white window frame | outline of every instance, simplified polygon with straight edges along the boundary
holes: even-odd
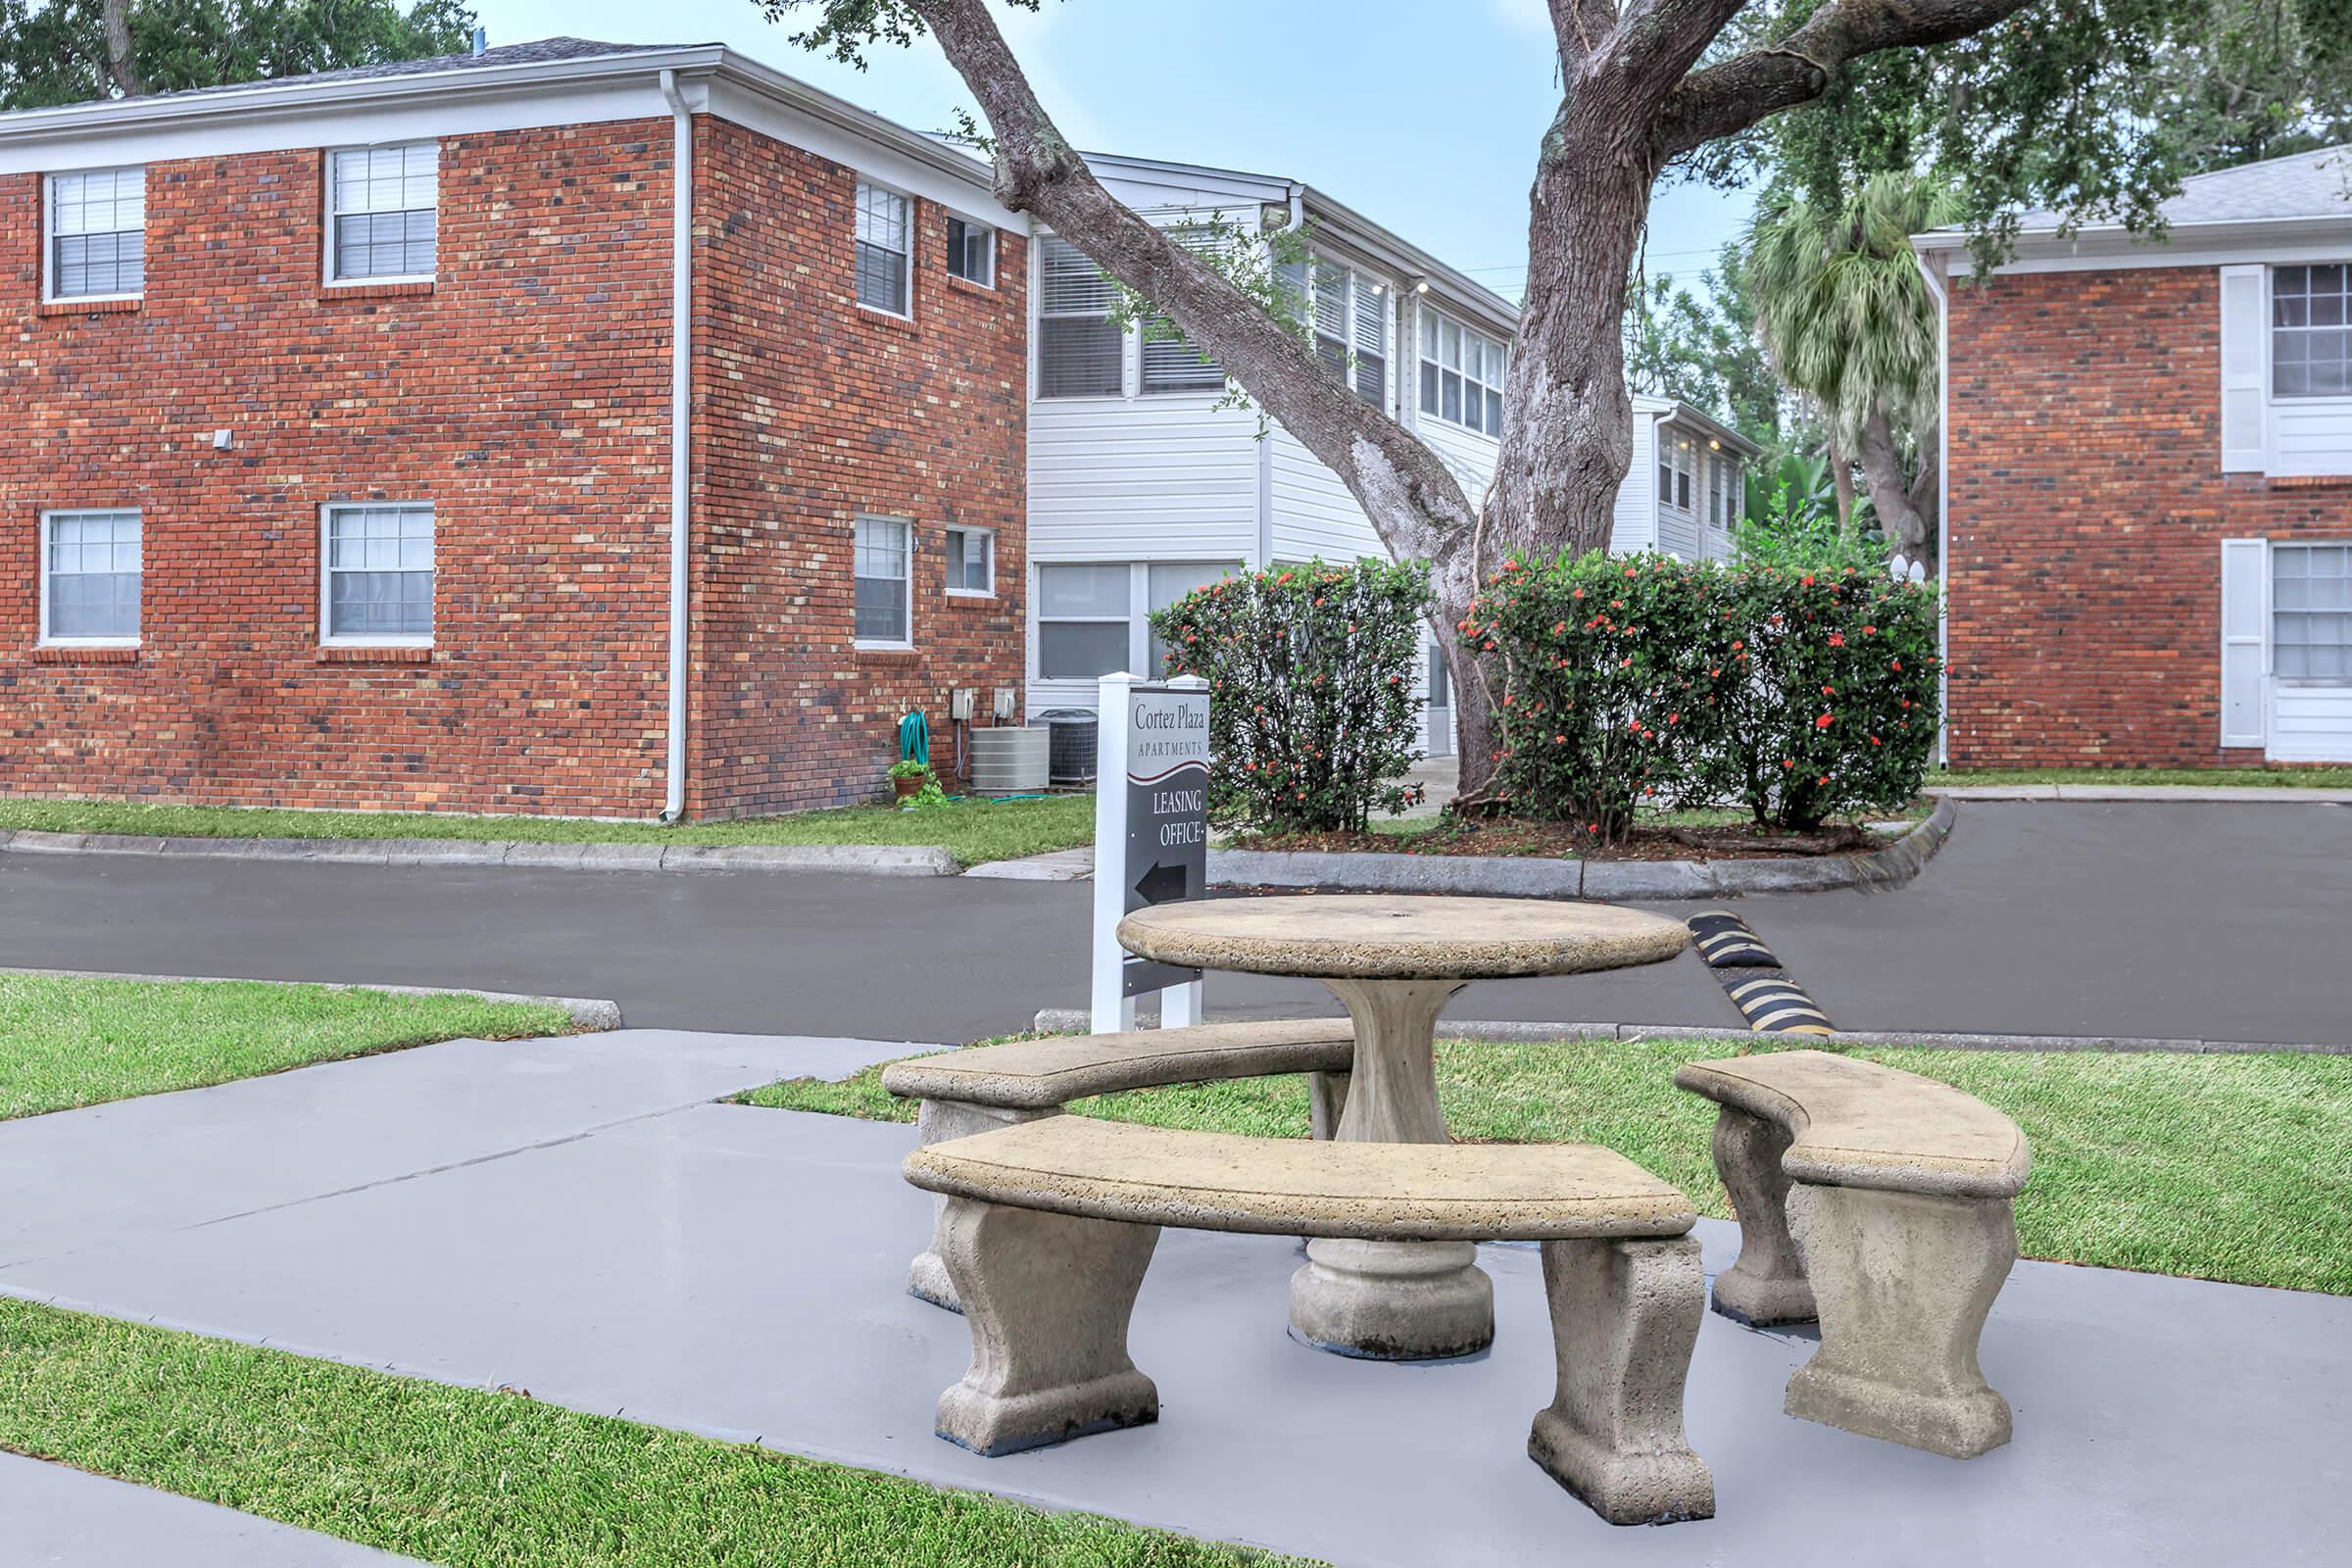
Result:
[[[318,510],[318,646],[334,648],[431,648],[439,629],[439,552],[440,540],[437,506],[429,500],[390,499],[378,501],[340,501],[321,504]],[[336,570],[332,564],[332,518],[339,513],[388,510],[423,510],[433,518],[433,631],[424,633],[338,633],[333,629],[331,589]]]
[[[995,226],[951,210],[947,214],[948,244],[948,275],[978,288],[995,290],[999,256],[998,231]],[[967,241],[974,230],[987,235],[987,277],[973,278],[956,270],[959,259],[959,248],[954,243],[954,229],[956,224],[963,225]]]
[[[915,274],[919,248],[917,226],[921,210],[916,198],[909,192],[888,182],[858,173],[854,194],[852,218],[852,301],[858,310],[893,320],[909,321],[914,318]],[[869,189],[895,198],[904,204],[905,268],[903,274],[904,309],[897,311],[867,303],[858,292],[857,274],[857,248],[866,242],[859,238],[859,225],[863,218],[865,194]]]
[[[1304,276],[1304,306],[1317,363],[1334,371],[1356,399],[1387,413],[1392,406],[1396,356],[1395,285],[1338,258],[1316,254],[1309,258]],[[1366,353],[1365,330],[1367,319],[1378,322],[1382,347],[1376,356],[1381,364],[1381,385],[1378,397],[1366,398],[1358,378]],[[1336,273],[1342,295],[1337,335],[1325,332],[1321,316],[1326,272]],[[1339,344],[1341,351],[1337,367],[1322,352],[1327,341]],[[1373,309],[1365,309],[1367,292],[1376,296]]]
[[[41,238],[42,301],[46,304],[96,304],[143,299],[146,263],[146,164],[134,164],[88,169],[56,171],[42,174],[40,197],[42,233]],[[55,270],[56,241],[60,237],[55,227],[58,178],[102,174],[120,175],[135,172],[141,176],[141,208],[142,289],[134,291],[121,291],[99,294],[61,295],[57,291]]]
[[[1499,433],[1486,430],[1483,408],[1486,392],[1491,391],[1503,394],[1504,382],[1485,380],[1484,361],[1490,349],[1502,360],[1501,369],[1507,378],[1508,364],[1515,351],[1513,344],[1433,306],[1421,305],[1415,326],[1414,357],[1414,388],[1411,400],[1417,417],[1431,418],[1485,439],[1498,441]],[[1467,405],[1467,388],[1479,387],[1483,411],[1480,424],[1474,427],[1459,417],[1448,417],[1443,414],[1442,382],[1445,373],[1456,374],[1465,389],[1463,403]],[[1465,366],[1446,367],[1443,360],[1444,332],[1449,324],[1465,337],[1465,363],[1468,337],[1480,338],[1482,367],[1479,378],[1473,381]],[[1422,408],[1420,394],[1420,369],[1425,365],[1434,365],[1439,369],[1441,390],[1437,410]],[[1431,359],[1419,341],[1422,320],[1435,322],[1437,358]]]
[[[38,602],[37,645],[47,647],[70,648],[139,648],[144,627],[144,512],[138,507],[91,507],[45,510],[38,514],[38,566],[35,586]],[[57,634],[51,630],[51,606],[53,520],[92,516],[112,516],[127,514],[138,519],[141,571],[140,631],[128,636],[95,636]]]
[[[1151,663],[1152,570],[1155,567],[1191,567],[1217,570],[1232,575],[1248,568],[1241,561],[1204,560],[1195,555],[1166,559],[1123,561],[1097,558],[1032,562],[1028,614],[1028,676],[1032,681],[1080,682],[1091,684],[1097,676],[1043,675],[1041,625],[1047,621],[1065,624],[1124,624],[1127,628],[1126,672],[1159,678],[1146,667]],[[1128,610],[1124,615],[1043,615],[1043,572],[1065,567],[1123,568],[1128,572]]]
[[[963,547],[967,554],[976,540],[985,552],[986,587],[972,588],[948,582],[945,590],[950,598],[990,599],[996,596],[996,533],[995,529],[956,524],[942,530],[947,537],[960,536],[965,542]],[[948,552],[943,539],[943,579],[947,571]]]
[[[1677,483],[1668,485],[1658,498],[1661,510],[1670,508],[1680,514],[1702,518],[1704,514],[1696,503],[1703,499],[1703,491],[1699,483],[1695,439],[1679,426],[1661,423],[1657,430],[1659,477],[1671,477]],[[1693,503],[1686,504],[1676,500],[1679,481],[1690,480]]]
[[[1140,357],[1131,347],[1140,334],[1131,327],[1118,333],[1119,385],[1111,391],[1051,392],[1045,387],[1046,323],[1058,319],[1106,322],[1116,300],[1115,286],[1102,270],[1066,239],[1042,229],[1033,235],[1029,250],[1031,264],[1030,302],[1030,341],[1031,396],[1040,401],[1069,402],[1132,399],[1140,372],[1136,368]],[[1068,246],[1103,279],[1107,292],[1101,310],[1048,310],[1047,262],[1056,244]]]
[[[2352,539],[2328,536],[2269,540],[2264,561],[2263,641],[2265,673],[2274,684],[2292,688],[2340,689],[2352,685],[2352,672],[2340,675],[2288,674],[2278,668],[2281,644],[2278,634],[2281,614],[2342,614],[2348,612],[2323,607],[2298,607],[2282,610],[2278,601],[2280,557],[2286,553],[2352,549]]]
[[[321,191],[322,220],[321,272],[323,285],[328,288],[363,288],[400,284],[436,282],[441,250],[439,232],[441,151],[439,138],[409,138],[392,142],[333,147],[326,149]],[[372,273],[346,276],[338,273],[338,219],[343,216],[336,211],[336,160],[343,155],[407,149],[421,146],[432,148],[434,159],[434,247],[436,271],[423,273]]]
[[[912,518],[900,514],[860,513],[854,517],[852,536],[852,623],[854,648],[865,651],[907,651],[914,649],[913,624],[916,530]],[[899,639],[865,638],[856,634],[856,585],[862,577],[857,558],[858,529],[869,522],[896,525],[902,532],[906,564],[901,579],[905,592],[905,636]],[[884,581],[889,579],[876,577],[870,580]]]
[[[2309,322],[2294,326],[2281,326],[2276,321],[2278,306],[2278,283],[2279,271],[2291,268],[2307,271],[2324,267],[2341,268],[2352,282],[2352,255],[2341,261],[2289,262],[2271,264],[2265,270],[2264,359],[2264,391],[2271,408],[2288,407],[2297,409],[2352,402],[2352,385],[2340,391],[2282,393],[2276,388],[2278,374],[2278,348],[2280,334],[2325,331],[2352,332],[2352,312],[2344,321],[2318,326]]]

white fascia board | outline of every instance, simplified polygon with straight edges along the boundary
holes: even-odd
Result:
[[[1396,275],[1400,283],[1425,279],[1431,284],[1431,294],[1452,310],[1507,336],[1515,333],[1520,312],[1506,300],[1417,246],[1309,186],[1303,196],[1307,220],[1337,244],[1355,251],[1372,264]]]
[[[2171,225],[2164,240],[2149,240],[2114,224],[2084,229],[2069,237],[2050,230],[2019,235],[2017,256],[1993,270],[1995,275],[2163,268],[2204,268],[2237,264],[2341,260],[2352,254],[2352,207],[2343,214],[2255,220],[2237,220]],[[1950,275],[1972,275],[1976,270],[1964,233],[1942,230],[1911,237],[1914,250],[1922,256],[1948,254]]]
[[[1759,455],[1761,448],[1713,416],[1687,404],[1659,400],[1672,422],[1689,426],[1734,449],[1743,456],[1751,457]]]
[[[1148,205],[1172,209],[1276,203],[1287,205],[1300,186],[1288,178],[1172,162],[1088,152],[1081,154],[1100,180],[1115,191],[1123,185],[1137,191],[1136,198],[1120,197],[1129,206]]]
[[[671,117],[659,83],[664,71],[672,72],[692,113],[712,113],[988,222],[1025,234],[1029,223],[995,201],[990,165],[718,46],[701,47],[329,81],[263,83],[244,88],[0,114],[0,174],[130,166],[173,160]]]

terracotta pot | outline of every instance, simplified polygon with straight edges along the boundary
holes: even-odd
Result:
[[[904,801],[918,793],[927,781],[921,774],[912,776],[897,777],[892,778],[896,801]]]

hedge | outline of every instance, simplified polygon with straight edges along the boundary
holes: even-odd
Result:
[[[1637,808],[1744,803],[1757,822],[1807,830],[1832,817],[1901,807],[1916,795],[1931,760],[1938,716],[1934,590],[1846,567],[1738,566],[1598,552],[1543,564],[1507,561],[1456,629],[1498,676],[1496,798],[1515,815],[1581,823],[1598,840],[1618,842],[1630,832]]]
[[[1421,801],[1422,789],[1398,780],[1418,759],[1422,704],[1415,683],[1422,623],[1431,600],[1425,567],[1367,559],[1348,566],[1315,562],[1229,576],[1152,615],[1152,630],[1169,649],[1166,673],[1200,675],[1210,682],[1211,810],[1222,819],[1262,831],[1363,830],[1373,810],[1396,811]]]

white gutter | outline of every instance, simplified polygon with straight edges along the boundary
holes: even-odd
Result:
[[[1924,254],[1914,249],[1914,259],[1936,306],[1938,341],[1938,445],[1936,461],[1937,466],[1936,578],[1938,593],[1938,712],[1937,762],[1949,766],[1948,674],[1949,670],[1948,622],[1950,604],[1947,565],[1952,501],[1949,479],[1950,407],[1948,292],[1945,282]]]
[[[669,606],[664,822],[679,821],[685,808],[689,627],[691,427],[690,423],[692,283],[693,161],[692,115],[678,86],[674,70],[662,69],[659,86],[673,115],[673,148],[670,454],[670,514]]]

